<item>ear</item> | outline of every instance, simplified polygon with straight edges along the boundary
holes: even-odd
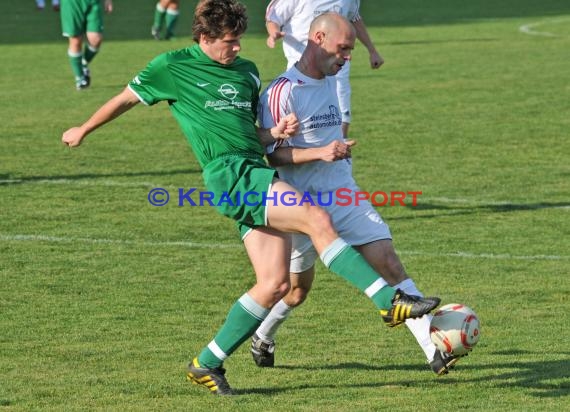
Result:
[[[202,44],[207,44],[211,43],[212,39],[210,37],[203,33],[201,33],[199,39],[199,43]]]
[[[314,33],[314,40],[316,44],[321,45],[324,43],[325,39],[325,33],[321,31],[318,31]]]

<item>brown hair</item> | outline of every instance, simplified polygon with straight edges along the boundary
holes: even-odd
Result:
[[[202,0],[197,5],[195,9],[194,21],[192,27],[193,39],[198,43],[201,34],[214,39],[223,38],[226,34],[239,35],[243,34],[247,28],[247,20],[246,9],[244,5],[235,0]]]

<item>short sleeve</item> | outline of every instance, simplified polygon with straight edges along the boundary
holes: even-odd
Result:
[[[267,7],[266,12],[266,21],[271,21],[278,24],[278,25],[282,26],[289,22],[289,21],[295,13],[296,1],[286,0],[272,0]]]
[[[135,93],[141,102],[147,105],[153,105],[161,101],[178,101],[177,89],[173,78],[169,70],[168,63],[168,54],[162,54],[151,61],[144,70],[141,71],[128,85],[129,89]]]
[[[258,121],[261,128],[271,128],[278,124],[281,118],[289,114],[294,112],[294,105],[292,101],[292,96],[291,92],[292,86],[291,81],[287,78],[281,77],[274,80],[262,94],[259,102]],[[265,148],[268,154],[272,153],[275,149],[283,144],[288,145],[287,140],[279,140]]]

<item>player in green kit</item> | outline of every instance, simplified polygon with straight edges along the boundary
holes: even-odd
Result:
[[[154,13],[154,21],[151,30],[151,35],[157,40],[161,40],[161,32],[164,25],[165,27],[165,34],[164,39],[167,40],[171,39],[174,35],[174,31],[179,15],[179,0],[159,0],[156,5]]]
[[[249,339],[271,309],[289,290],[289,262],[291,246],[290,231],[309,235],[324,264],[366,294],[380,311],[381,317],[388,326],[398,325],[406,319],[420,317],[432,310],[439,304],[439,298],[422,298],[408,295],[392,288],[373,270],[359,254],[336,234],[329,216],[323,209],[301,201],[302,195],[291,186],[277,178],[275,171],[264,162],[264,145],[276,139],[288,138],[298,131],[298,122],[293,113],[284,117],[271,129],[256,129],[255,122],[260,84],[258,70],[252,62],[238,57],[241,38],[247,27],[245,7],[235,0],[201,0],[196,7],[192,32],[197,45],[158,56],[130,82],[127,88],[107,102],[82,125],[68,130],[62,135],[62,142],[70,147],[78,146],[88,134],[142,102],[149,106],[165,100],[188,140],[203,170],[203,175],[207,188],[218,199],[227,193],[234,200],[240,192],[267,193],[267,202],[222,202],[216,210],[238,222],[244,244],[256,276],[256,284],[233,304],[217,334],[189,364],[187,377],[194,383],[204,386],[214,394],[231,395],[232,391],[225,377],[224,361],[245,341]],[[340,54],[338,60],[346,58]]]
[[[91,79],[90,72],[88,66],[98,52],[103,40],[103,8],[108,13],[112,12],[113,6],[112,0],[104,0],[104,5],[103,7],[100,0],[65,0],[61,2],[61,15],[62,35],[68,38],[68,55],[70,64],[75,77],[76,89],[81,90],[89,87]],[[84,37],[87,39],[83,47]]]

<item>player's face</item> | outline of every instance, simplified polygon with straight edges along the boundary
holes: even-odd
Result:
[[[214,39],[201,35],[200,45],[205,54],[209,56],[213,60],[221,64],[227,65],[232,63],[236,58],[241,49],[240,40],[241,42],[241,35],[226,34],[223,38]]]
[[[326,76],[335,75],[340,71],[345,63],[351,59],[351,53],[354,48],[355,40],[355,36],[353,30],[342,30],[338,31],[330,32],[324,37],[323,47],[325,54],[324,58],[322,61],[322,71]]]

